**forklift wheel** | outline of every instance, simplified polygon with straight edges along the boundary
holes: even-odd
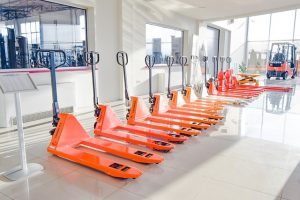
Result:
[[[285,72],[282,74],[283,80],[286,80],[288,76],[288,72]]]

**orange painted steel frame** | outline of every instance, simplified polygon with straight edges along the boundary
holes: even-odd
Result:
[[[169,104],[171,108],[175,108],[182,107],[183,109],[187,109],[187,110],[191,108],[193,109],[197,109],[200,113],[201,112],[208,114],[218,114],[218,112],[224,110],[224,106],[223,105],[215,104],[209,104],[201,102],[196,103],[184,103],[181,105],[178,103],[182,100],[184,101],[183,97],[179,94],[179,91],[172,91],[172,97],[169,102]]]
[[[218,123],[218,121],[213,119],[209,119],[208,117],[200,116],[193,116],[191,111],[190,113],[188,109],[183,110],[182,112],[172,112],[173,108],[168,106],[166,107],[161,106],[162,102],[161,101],[161,96],[159,95],[155,95],[154,97],[155,101],[152,114],[153,116],[162,117],[167,117],[175,119],[179,119],[193,122],[198,123],[200,123],[208,125],[214,125]],[[176,107],[175,110],[176,111]]]
[[[190,128],[193,124],[188,122],[173,120],[170,118],[156,118],[152,116],[151,115],[148,110],[148,109],[143,101],[137,97],[131,97],[131,107],[128,118],[128,124],[142,126],[154,129],[157,129],[167,131],[174,132],[178,134],[189,136],[195,136],[201,134],[201,131]],[[203,128],[201,125],[201,129]],[[198,127],[200,126],[195,126]]]
[[[119,140],[124,140],[130,143],[141,145],[144,145],[154,150],[162,151],[167,152],[176,147],[172,144],[155,139],[153,138],[158,138],[167,141],[177,143],[182,143],[188,139],[177,134],[172,134],[167,132],[155,130],[147,128],[135,126],[127,125],[123,125],[116,115],[109,106],[103,105],[99,105],[99,109],[101,110],[100,116],[97,119],[94,132],[96,136],[97,135]],[[117,133],[112,135],[112,132]]]
[[[48,147],[48,152],[60,157],[82,165],[101,171],[111,176],[119,178],[137,178],[142,175],[142,172],[136,168],[128,166],[128,165],[118,162],[112,160],[83,150],[78,148],[83,145],[88,146],[95,148],[100,149],[106,148],[105,151],[110,151],[112,143],[101,140],[96,140],[90,137],[76,119],[73,115],[67,114],[60,114],[59,117],[60,119],[51,141]],[[130,150],[125,146],[119,146],[116,148],[124,148],[123,152],[126,154]],[[131,154],[127,154],[126,156],[131,156]],[[97,147],[99,143],[100,148]]]
[[[219,92],[216,88],[213,80],[212,83],[211,81],[209,87],[208,91],[208,95],[217,96],[227,97],[241,99],[249,99],[253,98],[253,96],[248,94],[243,95],[242,93],[241,95],[235,94],[224,92]]]
[[[184,101],[187,103],[206,103],[210,104],[223,106],[225,105],[229,105],[230,103],[230,101],[222,100],[217,100],[201,98],[201,99],[191,97],[193,96],[192,93],[192,88],[190,87],[186,87],[185,92],[185,94],[183,96]]]

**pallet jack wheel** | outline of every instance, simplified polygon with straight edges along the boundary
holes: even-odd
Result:
[[[183,141],[172,141],[172,143],[177,144],[183,144],[185,142]]]
[[[153,150],[163,153],[169,153],[171,151],[169,150],[163,150],[153,149]]]
[[[55,132],[56,128],[53,129],[49,131],[49,132],[51,136],[53,136]]]
[[[179,134],[187,137],[191,137],[193,136],[188,134],[182,133]]]

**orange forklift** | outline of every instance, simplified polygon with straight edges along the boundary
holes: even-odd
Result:
[[[141,163],[149,164],[162,162],[164,158],[157,154],[140,150],[103,139],[93,138],[86,132],[74,115],[64,113],[60,113],[58,102],[56,74],[56,68],[63,66],[66,62],[66,55],[64,51],[60,50],[38,50],[37,53],[40,67],[49,68],[51,75],[51,80],[53,104],[53,120],[52,124],[54,128],[50,132],[52,138],[48,148],[48,152],[65,159],[100,171],[117,178],[137,178],[142,175],[142,172],[136,168],[127,165],[99,155],[95,153],[91,153],[90,150],[96,151],[109,154]],[[60,65],[56,63],[60,61]]]
[[[276,79],[281,79],[286,80],[289,76],[293,79],[296,77],[297,73],[296,48],[297,49],[295,45],[291,43],[285,42],[283,43],[274,43],[272,44],[268,62],[267,67],[267,73],[266,75],[269,80],[272,77],[276,77]]]

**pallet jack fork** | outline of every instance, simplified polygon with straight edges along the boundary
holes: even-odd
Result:
[[[162,157],[154,154],[142,151],[122,145],[104,140],[92,138],[89,135],[83,128],[78,121],[73,115],[69,114],[60,113],[58,102],[56,83],[56,68],[64,65],[66,61],[66,55],[64,51],[60,50],[38,50],[39,64],[41,66],[50,69],[51,75],[52,94],[53,100],[53,123],[54,129],[50,131],[52,138],[47,151],[57,156],[85,166],[101,171],[111,176],[121,178],[137,178],[142,175],[142,172],[136,168],[114,161],[78,148],[79,147],[96,151],[105,152],[120,157],[143,163],[158,163],[162,161]],[[60,65],[56,66],[55,61],[55,54],[57,53],[62,61]]]
[[[153,95],[152,90],[152,69],[154,65],[155,61],[155,57],[151,56],[146,56],[145,61],[147,68],[148,66],[149,72],[149,94],[150,112],[154,117],[159,118],[157,117],[170,118],[175,119],[182,120],[196,124],[199,123],[197,124],[204,126],[205,124],[205,129],[209,128],[210,125],[213,125],[217,123],[217,121],[205,118],[206,117],[200,117],[184,115],[184,114],[168,112],[173,109],[172,108],[172,107],[168,105],[167,101],[163,101],[162,96],[158,95]],[[168,59],[169,74],[171,70],[170,69],[172,65],[172,59],[170,56]],[[170,84],[168,84],[168,90],[170,93]],[[174,97],[172,94],[168,97]],[[169,83],[170,81],[170,74],[169,75]],[[176,92],[175,91],[173,92],[177,94]]]
[[[100,105],[98,99],[97,93],[96,76],[96,66],[99,62],[100,58],[99,53],[91,51],[91,52],[86,53],[86,63],[91,66],[92,72],[93,94],[93,100],[95,112],[94,113],[96,120],[94,127],[94,135],[102,137],[133,144],[145,146],[153,150],[164,152],[168,152],[176,147],[173,144],[152,138],[148,138],[145,136],[158,136],[159,134],[158,132],[151,135],[151,131],[145,129],[141,129],[129,126],[123,125],[116,115],[110,107],[106,105]],[[166,138],[171,138],[171,136],[161,134]]]

